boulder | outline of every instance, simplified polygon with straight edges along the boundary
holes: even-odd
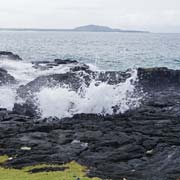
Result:
[[[15,78],[9,74],[8,73],[7,71],[1,68],[0,69],[0,86],[5,85],[11,84],[15,84],[16,82]]]
[[[0,59],[4,59],[15,60],[22,60],[21,56],[20,58],[19,55],[15,54],[14,54],[11,52],[4,51],[0,51]]]
[[[53,61],[36,61],[32,62],[33,66],[33,68],[43,70],[47,70],[54,67],[62,65],[70,67],[72,71],[79,71],[88,70],[89,68],[89,66],[85,64],[81,63],[79,63],[79,62],[75,60],[66,59],[64,60],[60,59],[56,59]]]
[[[180,70],[174,70],[163,67],[159,67],[161,68],[138,68],[138,76],[139,82],[141,85],[143,87],[147,89],[160,89],[174,87],[179,88],[180,86]]]
[[[54,62],[58,64],[77,64],[78,62],[79,61],[68,59],[63,60],[61,59],[55,59]]]
[[[89,80],[90,82],[89,76],[84,77],[84,79],[81,78],[81,77],[74,73],[68,72],[69,73],[61,74],[56,74],[44,76],[39,77],[34,80],[23,86],[20,86],[16,93],[18,93],[20,97],[25,98],[23,97],[27,97],[33,94],[34,93],[38,92],[44,87],[54,87],[68,85],[69,88],[75,91],[77,91],[81,86],[84,81],[88,86]]]

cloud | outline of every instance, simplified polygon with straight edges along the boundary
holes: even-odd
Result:
[[[152,31],[156,31],[160,30],[164,28],[170,29],[172,27],[180,27],[180,0],[153,0],[149,1],[141,0],[50,0],[0,0],[0,27],[33,27],[56,28],[67,28],[81,25],[86,24],[92,24],[108,25],[113,27],[131,29],[143,29]]]

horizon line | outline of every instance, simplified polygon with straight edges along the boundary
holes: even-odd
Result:
[[[26,28],[10,27],[2,27],[1,29],[0,27],[0,31],[50,31],[59,32],[57,31],[66,32],[114,32],[112,31],[79,31],[74,29],[76,28],[66,28],[68,29],[64,28],[65,29],[61,28],[38,28],[38,27],[36,28],[32,27],[32,28],[30,27]],[[118,29],[121,31],[115,31],[121,33],[121,32],[124,33],[129,33],[127,32],[134,33],[152,33],[159,34],[157,33],[166,34],[180,34],[180,32],[157,32],[142,30],[130,30]]]
[[[82,30],[84,31],[79,30],[75,30],[75,28],[70,29],[54,28],[13,28],[10,27],[6,28],[0,28],[0,31],[60,31],[64,32],[62,31],[66,32],[64,31],[69,32],[114,32],[112,31],[94,31]],[[127,32],[142,33],[155,33],[153,32],[142,30],[129,30],[119,29],[119,31],[117,30],[118,31],[113,31],[115,32],[124,33],[122,32],[127,33],[125,32],[129,33]]]
[[[83,32],[81,31],[86,32],[140,32],[149,33],[149,31],[144,30],[128,29],[113,28],[108,26],[97,25],[93,24],[89,24],[87,25],[82,25],[77,27],[69,28],[50,28],[46,27],[48,28],[37,27],[33,28],[35,27],[25,27],[27,28],[23,27],[20,28],[16,27],[0,27],[1,32],[2,30],[17,31],[78,31]],[[96,29],[90,29],[93,27],[94,28]],[[88,29],[84,29],[83,29],[85,27],[86,28]],[[97,29],[100,28],[102,29]],[[82,28],[81,30],[80,28]],[[87,28],[91,28],[89,29]]]

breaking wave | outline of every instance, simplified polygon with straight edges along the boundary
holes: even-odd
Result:
[[[47,87],[41,89],[41,91],[36,94],[36,98],[42,115],[44,117],[50,116],[65,117],[69,117],[75,114],[84,113],[107,114],[119,113],[123,113],[129,109],[133,107],[139,106],[140,101],[140,97],[134,96],[135,88],[134,84],[137,79],[137,72],[138,71],[134,70],[131,77],[127,79],[124,83],[120,83],[116,85],[111,85],[105,82],[97,83],[94,79],[88,87],[85,86],[80,88],[81,90],[77,92],[73,91],[67,87],[55,87],[51,88]]]
[[[90,113],[101,114],[105,115],[108,114],[123,113],[129,109],[138,107],[140,104],[141,96],[139,96],[134,92],[136,91],[135,84],[138,80],[137,75],[137,70],[134,69],[130,71],[131,76],[124,81],[117,84],[110,84],[105,81],[105,82],[98,81],[92,78],[88,86],[83,83],[80,88],[76,91],[72,90],[72,89],[68,84],[64,85],[57,85],[52,87],[46,86],[41,87],[39,91],[33,94],[34,102],[42,118],[51,116],[55,116],[59,118],[70,117],[78,113]],[[0,99],[0,107],[6,108],[12,110],[14,103],[20,103],[20,98],[18,97],[17,90],[20,85],[25,85],[40,76],[48,75],[57,73],[62,74],[70,71],[71,65],[63,65],[55,66],[51,68],[47,69],[38,69],[34,68],[32,63],[23,61],[1,60],[0,63],[0,67],[6,69],[8,73],[15,77],[19,84],[4,86],[0,87],[1,98]],[[96,72],[100,72],[96,66],[90,65],[89,66],[91,70],[96,70]]]

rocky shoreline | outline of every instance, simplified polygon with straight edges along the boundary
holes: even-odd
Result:
[[[60,119],[51,117],[43,119],[31,114],[25,113],[18,113],[17,108],[13,111],[9,111],[5,109],[0,109],[0,155],[7,155],[10,157],[14,157],[1,165],[7,167],[20,168],[28,166],[46,163],[49,164],[61,164],[75,161],[89,168],[88,177],[98,177],[102,179],[107,179],[118,180],[122,179],[133,180],[175,180],[180,178],[180,78],[180,70],[172,70],[165,68],[156,68],[148,69],[138,68],[138,74],[139,80],[136,86],[139,91],[141,89],[146,96],[142,99],[141,106],[135,109],[131,109],[123,114],[109,115],[104,116],[95,114],[77,114],[70,118],[64,118]],[[68,83],[77,82],[71,86],[76,87],[79,81],[75,81],[76,75],[73,71],[70,75],[58,75],[58,82],[66,81],[68,78]],[[77,72],[86,71],[86,81],[88,84],[88,76],[93,73],[86,67],[77,65]],[[101,76],[101,79],[106,78],[107,73],[109,78],[109,83],[116,83],[114,77],[115,72],[106,73]],[[121,74],[117,80],[122,81],[130,76],[126,73],[117,72]],[[36,62],[36,68],[41,67]],[[50,77],[40,77],[43,79]],[[36,79],[34,85],[39,80]],[[49,65],[50,61],[45,63]],[[2,70],[5,74],[8,72]],[[26,85],[24,89],[30,86]]]
[[[86,114],[76,115],[72,118],[59,119],[55,118],[49,118],[41,120],[32,119],[26,116],[21,116],[5,110],[0,111],[1,122],[0,125],[0,154],[5,155],[12,156],[16,155],[16,158],[7,161],[4,166],[16,168],[44,163],[53,164],[61,164],[69,162],[73,160],[90,168],[89,176],[98,177],[105,179],[117,179],[126,178],[131,180],[142,179],[154,180],[159,179],[166,180],[179,178],[180,155],[179,130],[180,127],[179,116],[172,111],[166,111],[170,104],[154,104],[138,109],[133,112],[128,112],[122,115],[112,116],[105,117],[91,114]]]

